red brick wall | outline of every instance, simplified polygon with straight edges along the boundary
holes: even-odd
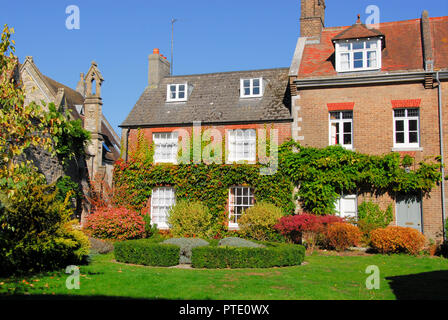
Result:
[[[328,103],[335,103],[354,102],[353,115],[353,145],[356,151],[371,154],[383,154],[392,152],[393,146],[393,109],[392,100],[421,99],[420,110],[420,143],[421,151],[406,152],[414,157],[416,163],[428,157],[440,155],[437,89],[425,89],[423,84],[396,84],[376,86],[366,86],[313,89],[302,90],[298,91],[299,99],[295,100],[293,111],[301,121],[298,122],[300,141],[303,146],[325,147],[329,145],[329,116]],[[436,187],[431,193],[429,198],[422,199],[424,232],[427,237],[435,239],[440,237],[442,228],[441,198],[440,187]],[[444,137],[445,152],[444,159],[448,162],[448,83],[443,83]],[[393,201],[390,197],[385,196],[375,199],[384,210]],[[368,195],[359,197],[359,202],[372,197]]]

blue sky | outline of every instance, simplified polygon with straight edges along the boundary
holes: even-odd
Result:
[[[147,57],[154,48],[159,48],[162,54],[170,58],[171,18],[180,20],[175,24],[175,42],[174,75],[285,67],[290,64],[299,32],[300,0],[201,0],[179,1],[129,0],[125,1],[81,0],[43,0],[36,1],[1,1],[0,22],[15,28],[16,52],[22,62],[26,56],[32,56],[42,73],[75,89],[81,72],[87,72],[92,60],[96,61],[105,79],[102,91],[104,113],[120,136],[121,131],[118,127],[125,119],[147,84]],[[366,9],[369,5],[379,6],[381,22],[404,20],[419,18],[423,10],[427,9],[431,17],[448,15],[448,1],[444,0],[326,0],[326,27],[355,24],[357,13],[361,14],[363,21],[367,18]],[[77,5],[80,10],[80,30],[68,30],[65,23],[68,16],[65,11],[68,5]]]

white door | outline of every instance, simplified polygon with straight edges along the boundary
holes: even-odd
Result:
[[[353,217],[353,218],[357,217],[357,196],[355,195],[344,195],[336,201],[336,210],[339,216],[343,217],[344,218],[349,218]]]

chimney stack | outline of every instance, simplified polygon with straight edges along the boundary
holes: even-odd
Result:
[[[318,39],[320,39],[321,34],[324,27],[325,17],[325,8],[326,8],[324,0],[301,0],[301,7],[300,30],[300,37],[308,37]]]
[[[432,39],[430,26],[429,15],[428,11],[424,10],[422,13],[421,22],[421,27],[423,42],[424,63],[425,71],[432,72],[434,69],[434,61],[432,43]]]
[[[170,75],[170,63],[160,53],[159,49],[155,48],[153,52],[148,58],[148,86],[151,88],[157,88],[163,78]]]

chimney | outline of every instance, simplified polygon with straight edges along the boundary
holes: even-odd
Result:
[[[325,17],[325,8],[326,8],[324,0],[301,0],[301,6],[300,29],[300,37],[307,37],[320,39],[321,34],[324,27]]]
[[[149,63],[148,64],[148,86],[151,88],[157,88],[161,80],[165,77],[170,76],[170,63],[160,54],[159,49],[155,48],[153,52],[148,58]]]
[[[422,41],[423,47],[424,61],[424,65],[425,71],[430,72],[434,71],[434,62],[432,42],[432,38],[430,26],[429,15],[428,11],[422,11],[421,23]]]

